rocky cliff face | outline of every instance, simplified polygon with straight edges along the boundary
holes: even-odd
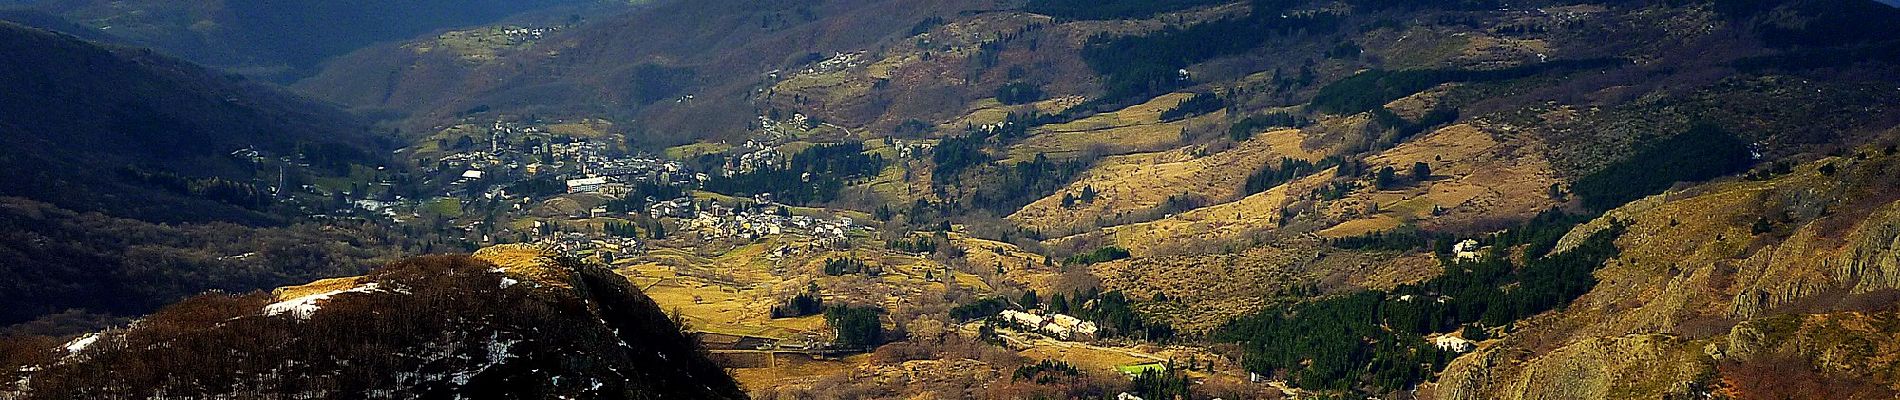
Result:
[[[1727,396],[1733,398],[1892,398],[1897,385],[1889,344],[1899,330],[1900,304],[1900,206],[1900,158],[1886,148],[1872,147],[1800,165],[1789,173],[1766,179],[1713,183],[1661,195],[1627,205],[1569,234],[1567,244],[1620,220],[1630,228],[1618,242],[1623,255],[1596,272],[1601,284],[1566,310],[1521,322],[1517,331],[1453,362],[1431,391],[1442,399],[1563,399]]]
[[[189,398],[743,398],[741,390],[651,301],[620,276],[600,267],[562,260],[529,247],[497,247],[469,256],[427,256],[400,261],[364,276],[323,280],[306,285],[241,295],[207,294],[174,305],[124,328],[90,335],[46,352],[38,362],[12,368],[27,372],[5,397],[24,399],[118,398],[150,397]]]

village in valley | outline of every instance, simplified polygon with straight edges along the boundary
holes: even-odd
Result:
[[[1230,400],[1235,399],[1900,399],[1900,35],[1900,0],[1451,1],[1157,0],[750,1],[746,0],[242,1],[0,0],[0,166],[0,257],[0,350],[0,400],[91,398],[589,398]]]
[[[848,130],[798,113],[759,116],[746,139],[733,144],[703,142],[666,149],[663,155],[634,151],[623,128],[603,119],[562,120],[525,116],[463,120],[393,153],[413,166],[411,175],[358,167],[347,181],[279,182],[270,192],[315,218],[367,220],[451,238],[446,244],[468,250],[504,244],[523,244],[613,267],[671,312],[748,386],[767,386],[878,365],[864,361],[881,341],[947,334],[993,344],[1019,354],[1131,378],[1158,373],[1271,386],[1286,394],[1300,393],[1275,378],[1250,373],[1229,356],[1200,347],[1159,344],[1174,332],[1145,318],[1130,294],[1103,291],[1089,265],[1127,257],[1053,259],[1019,245],[972,236],[961,226],[904,220],[882,206],[874,212],[803,205],[829,203],[844,187],[885,197],[883,205],[918,199],[906,217],[929,211],[912,166],[931,160],[940,141],[894,138],[863,141]],[[247,148],[230,153],[266,169],[311,168],[304,154],[277,157]],[[852,338],[834,314],[868,306],[875,339]],[[1453,332],[1424,338],[1434,347],[1453,354],[1473,351],[1477,342]],[[1476,240],[1462,240],[1446,252],[1449,262],[1478,261],[1486,250]],[[1097,200],[1091,186],[1078,198],[1065,194],[1063,209]],[[1008,122],[967,127],[973,131],[999,132],[1010,128]],[[1397,301],[1447,301],[1407,295]]]
[[[1075,99],[1055,98],[1006,110],[993,102],[973,105],[968,115],[940,125],[908,120],[893,133],[860,132],[799,112],[769,108],[737,135],[669,147],[644,142],[632,125],[602,118],[496,114],[479,107],[452,124],[435,127],[392,154],[409,168],[353,169],[346,180],[279,183],[272,192],[315,218],[358,219],[441,236],[448,251],[471,251],[497,245],[524,245],[612,267],[667,310],[746,386],[754,389],[806,384],[818,377],[897,378],[917,374],[914,363],[873,362],[883,344],[975,342],[1064,367],[1135,380],[1168,377],[1231,384],[1298,396],[1282,377],[1249,373],[1233,349],[1189,345],[1171,340],[1181,328],[1203,336],[1212,328],[1191,319],[1224,320],[1233,316],[1175,315],[1180,287],[1148,277],[1104,273],[1130,267],[1130,246],[1156,245],[1137,238],[1043,235],[1082,224],[1113,225],[1111,220],[1087,212],[1117,204],[1146,182],[1087,181],[1031,189],[1037,179],[1057,179],[1071,159],[1099,157],[1123,134],[1169,127],[1161,112],[1185,107],[1186,94],[1174,94],[1089,119],[1051,124],[1039,110],[1071,106]],[[801,70],[767,72],[757,91],[763,98],[796,103],[823,91],[805,87],[878,67],[864,52],[818,55]],[[958,156],[988,163],[988,152],[1008,155],[1016,167],[981,184],[1022,191],[1025,198],[987,199],[960,184]],[[1015,230],[965,226],[944,216],[992,206],[984,201],[1006,203],[992,219],[1005,218]],[[1430,335],[1426,345],[1453,354],[1473,351],[1482,338],[1474,331]],[[241,148],[231,156],[253,159],[260,168],[309,168],[302,155],[276,157]],[[1480,260],[1487,250],[1476,240],[1462,240],[1440,255],[1452,263]],[[1240,306],[1207,292],[1194,301],[1244,312],[1261,308],[1260,303]],[[536,40],[541,33],[517,29],[498,32],[516,42]],[[1406,295],[1399,302],[1445,302],[1449,298]],[[1022,138],[1041,123],[1047,131],[1073,133]],[[687,104],[697,100],[688,92],[663,101]],[[1148,219],[1177,220],[1177,214],[1158,210]],[[1071,239],[1083,241],[1058,251],[1045,248]],[[948,205],[974,193],[977,204]],[[1233,212],[1237,225],[1258,222]],[[954,137],[935,130],[965,132]]]

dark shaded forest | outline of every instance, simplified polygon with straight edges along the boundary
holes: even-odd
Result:
[[[1662,192],[1678,182],[1707,180],[1743,171],[1754,164],[1753,153],[1749,144],[1722,129],[1708,125],[1699,125],[1685,132],[1650,142],[1623,160],[1609,165],[1576,181],[1571,191],[1578,195],[1586,207],[1597,210],[1606,210],[1649,195]]]
[[[1222,0],[1031,0],[1023,9],[1028,12],[1047,15],[1063,19],[1086,20],[1099,20],[1145,18],[1156,14],[1224,3]]]
[[[317,278],[358,274],[401,254],[437,250],[430,239],[433,235],[397,230],[387,226],[342,220],[271,228],[250,227],[228,223],[165,225],[60,209],[47,204],[16,198],[0,198],[0,256],[10,261],[0,268],[0,305],[0,325],[9,325],[68,310],[119,316],[138,316],[207,290],[239,292],[310,281]]]

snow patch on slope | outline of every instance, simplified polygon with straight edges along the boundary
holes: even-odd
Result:
[[[318,302],[339,294],[348,293],[369,293],[379,291],[376,283],[370,283],[348,289],[330,291],[312,294],[270,304],[264,307],[263,312],[265,316],[274,316],[287,313],[298,319],[307,319],[320,309]]]
[[[510,352],[514,345],[521,342],[521,340],[509,339],[501,339],[499,332],[492,334],[486,349],[485,363],[472,369],[455,373],[450,379],[455,385],[466,385],[471,378],[493,367],[504,363],[510,358],[515,356]]]
[[[70,353],[76,353],[81,351],[95,343],[99,338],[99,334],[95,333],[89,333],[67,343],[62,347]]]

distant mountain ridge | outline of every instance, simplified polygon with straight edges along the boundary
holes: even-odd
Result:
[[[161,0],[109,1],[91,0],[21,0],[0,7],[30,10],[64,19],[95,34],[107,34],[129,43],[152,47],[185,59],[273,81],[289,81],[312,73],[325,60],[376,42],[405,39],[437,29],[490,23],[515,14],[560,7],[611,6],[617,2],[596,0],[487,0],[363,1],[261,0],[257,1]]]
[[[639,120],[656,132],[652,140],[678,142],[710,136],[729,136],[755,122],[759,112],[749,99],[771,85],[770,71],[787,74],[838,54],[900,41],[930,27],[926,22],[951,15],[981,12],[991,5],[980,1],[917,2],[882,0],[853,0],[822,2],[761,2],[734,0],[660,2],[635,10],[592,20],[490,63],[472,63],[435,53],[420,53],[413,47],[430,39],[374,46],[339,58],[319,73],[292,86],[313,96],[362,109],[407,116],[412,123],[407,128],[422,129],[481,109],[503,114],[607,116],[624,120]],[[867,97],[864,101],[882,104],[890,100]]]

